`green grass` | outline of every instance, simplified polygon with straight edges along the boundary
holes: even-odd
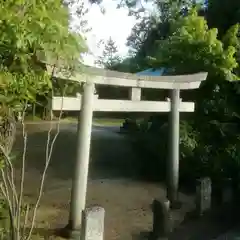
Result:
[[[107,125],[110,126],[120,126],[124,121],[124,119],[120,119],[108,118],[94,118],[93,120],[93,124]]]
[[[124,119],[108,118],[93,118],[93,124],[100,125],[115,126],[119,126],[123,123]],[[68,122],[77,122],[77,117],[67,117],[63,119],[62,120],[62,121],[66,122],[70,121]]]
[[[42,119],[38,116],[34,116],[34,117],[31,115],[27,115],[23,118],[27,121],[41,121]]]
[[[114,118],[93,118],[93,124],[99,125],[116,126],[120,126],[124,121],[124,119]],[[41,117],[35,116],[33,119],[33,116],[29,115],[24,118],[26,119],[24,120],[33,122],[46,121],[40,118]],[[77,117],[73,117],[69,116],[61,119],[62,122],[77,122]],[[54,119],[57,120],[57,119],[58,118]]]

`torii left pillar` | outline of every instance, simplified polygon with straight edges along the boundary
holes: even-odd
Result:
[[[72,239],[79,239],[81,229],[82,219],[82,214],[85,208],[86,200],[87,189],[88,173],[89,166],[90,148],[91,141],[92,123],[93,112],[94,98],[94,93],[95,89],[94,84],[95,83],[87,82],[84,86],[83,94],[81,104],[81,109],[78,121],[77,146],[76,160],[73,177],[72,183],[72,187],[70,209],[69,222],[67,227],[68,233]]]

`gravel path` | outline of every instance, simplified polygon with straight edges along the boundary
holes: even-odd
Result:
[[[105,240],[136,240],[145,239],[145,233],[150,231],[152,227],[152,214],[150,206],[154,198],[159,198],[165,196],[165,188],[160,184],[143,182],[138,176],[136,164],[137,160],[129,141],[126,137],[117,133],[119,127],[112,127],[94,126],[92,131],[91,158],[89,170],[89,176],[87,198],[87,206],[94,204],[102,205],[106,210],[105,233]],[[68,219],[68,215],[71,186],[71,178],[74,168],[76,145],[76,133],[77,127],[75,123],[63,123],[61,126],[61,131],[53,149],[53,153],[47,176],[43,197],[38,215],[37,224],[37,233],[47,239],[51,234],[51,229],[66,226]],[[36,199],[41,173],[45,160],[45,152],[47,136],[49,125],[45,124],[32,124],[27,126],[28,136],[28,141],[26,169],[25,194],[25,198],[32,202]],[[183,204],[181,209],[173,212],[173,218],[176,226],[180,224],[184,219],[186,213],[193,210],[194,206],[194,201],[193,196],[180,193],[180,199]],[[22,141],[20,131],[15,147],[15,151],[20,155],[22,148]],[[179,235],[172,239],[192,239],[190,238],[185,238],[188,230],[180,231]],[[198,225],[194,224],[190,224],[193,231]]]

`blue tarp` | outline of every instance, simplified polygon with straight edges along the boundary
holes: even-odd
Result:
[[[157,69],[149,68],[151,69],[147,69],[143,71],[136,73],[136,75],[152,76],[161,76],[165,74],[166,72],[166,68],[161,68]]]

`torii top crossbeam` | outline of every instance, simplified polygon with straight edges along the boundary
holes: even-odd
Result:
[[[96,84],[117,86],[139,88],[165,89],[195,89],[199,88],[201,82],[205,80],[208,74],[204,72],[193,74],[183,75],[161,76],[140,76],[136,74],[112,71],[94,67],[84,67],[81,73],[76,72],[64,74],[64,71],[61,71],[61,69],[54,69],[53,66],[47,65],[47,69],[49,74],[53,74],[54,77],[71,81],[79,82],[83,82],[90,81]]]

